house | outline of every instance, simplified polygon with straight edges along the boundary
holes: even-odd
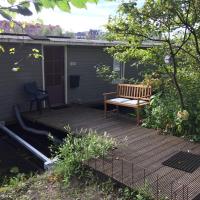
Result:
[[[114,84],[107,82],[98,77],[97,78],[95,66],[104,64],[112,67],[114,62],[114,69],[123,71],[125,75],[134,76],[138,73],[126,65],[126,70],[121,68],[124,65],[118,65],[104,50],[105,47],[116,45],[116,42],[101,41],[97,40],[73,39],[62,37],[51,36],[47,37],[32,37],[28,35],[20,34],[0,34],[0,43],[4,48],[6,52],[0,52],[0,120],[9,120],[13,118],[12,107],[15,104],[20,104],[22,111],[27,111],[29,107],[29,101],[23,89],[24,84],[32,81],[36,81],[39,87],[48,91],[50,98],[51,105],[54,106],[69,104],[73,103],[86,104],[103,101],[102,93],[108,91],[114,90],[115,86]],[[42,59],[36,59],[28,56],[32,51],[32,49],[39,49],[43,57]],[[12,71],[14,64],[21,67],[21,70],[17,72]],[[15,48],[15,54],[9,53],[9,48]]]

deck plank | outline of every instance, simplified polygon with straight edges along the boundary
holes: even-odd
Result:
[[[189,200],[200,192],[200,168],[191,174],[162,165],[162,162],[179,151],[189,151],[193,153],[200,154],[200,145],[187,141],[182,138],[166,135],[159,135],[156,130],[139,127],[135,124],[134,120],[120,116],[112,115],[106,119],[103,115],[103,111],[81,106],[75,106],[58,110],[44,111],[41,115],[36,112],[28,113],[24,113],[24,117],[28,120],[42,124],[60,130],[65,131],[64,126],[69,124],[72,130],[89,129],[97,131],[97,133],[102,134],[106,132],[120,143],[119,147],[111,152],[115,154],[111,157],[114,162],[114,166],[112,170],[113,165],[110,158],[106,160],[102,160],[102,159],[90,161],[89,165],[97,170],[110,176],[113,174],[114,178],[119,181],[123,181],[125,185],[132,185],[132,172],[131,166],[135,165],[135,184],[140,187],[144,182],[144,168],[145,172],[146,179],[151,186],[154,193],[156,181],[159,176],[159,183],[164,195],[170,195],[170,187],[171,182],[174,182],[173,189],[178,191],[177,195],[177,199],[181,199],[181,187],[180,185],[184,185],[189,187]],[[123,179],[122,177],[121,162],[122,158],[124,163],[123,170]]]

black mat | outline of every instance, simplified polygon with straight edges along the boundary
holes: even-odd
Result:
[[[198,155],[186,152],[181,151],[171,157],[167,160],[162,163],[163,165],[177,169],[187,172],[191,173],[197,169],[199,166],[200,168],[200,155]]]
[[[194,200],[200,200],[200,194],[198,194],[195,198],[191,199]]]

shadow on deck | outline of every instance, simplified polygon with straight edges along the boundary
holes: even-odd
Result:
[[[24,113],[25,118],[30,121],[35,122],[60,130],[65,131],[64,126],[69,125],[74,130],[84,128],[96,130],[98,133],[102,133],[106,132],[122,144],[109,155],[105,158],[89,160],[88,165],[97,170],[105,174],[126,185],[133,187],[138,187],[147,183],[154,194],[156,199],[167,196],[170,199],[179,199],[181,200],[192,199],[199,194],[200,188],[200,168],[192,173],[189,173],[162,165],[162,162],[170,157],[180,151],[189,151],[196,154],[200,154],[200,145],[192,143],[181,138],[167,135],[159,135],[154,129],[148,129],[136,126],[134,120],[128,119],[114,115],[105,119],[101,110],[79,106],[56,110],[47,110],[40,114],[35,112],[29,113]]]

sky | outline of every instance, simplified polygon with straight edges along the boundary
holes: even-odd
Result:
[[[90,3],[87,4],[87,9],[80,9],[73,7],[72,8],[70,13],[63,12],[56,8],[54,10],[50,9],[43,9],[41,13],[33,14],[33,16],[29,17],[24,17],[20,15],[16,17],[16,20],[21,21],[26,21],[30,22],[35,20],[40,19],[42,20],[44,24],[59,25],[61,26],[63,30],[68,31],[76,32],[83,31],[87,31],[90,29],[99,29],[104,30],[104,26],[107,22],[110,15],[114,15],[116,12],[118,7],[122,1],[123,0],[117,0],[110,2],[109,2],[105,0],[100,0],[98,4]],[[138,0],[138,5],[141,5],[144,0]]]

